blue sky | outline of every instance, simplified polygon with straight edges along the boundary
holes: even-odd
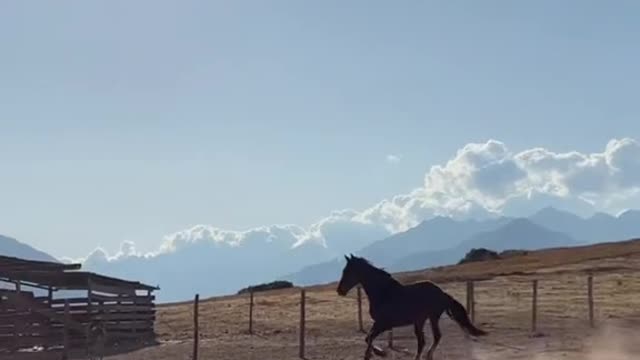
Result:
[[[141,250],[154,250],[164,235],[202,222],[233,230],[286,222],[308,226],[337,208],[363,209],[383,199],[419,187],[429,166],[446,162],[466,143],[498,139],[515,152],[540,146],[557,151],[600,152],[611,138],[639,137],[640,50],[638,46],[640,2],[554,1],[519,2],[503,1],[392,2],[382,1],[323,2],[113,1],[29,3],[16,1],[0,3],[0,166],[0,231],[60,256],[82,256],[98,246],[114,249],[124,240],[133,240]],[[387,162],[387,155],[398,155],[401,161]]]

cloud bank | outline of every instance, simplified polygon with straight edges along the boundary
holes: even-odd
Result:
[[[511,215],[515,212],[531,212],[544,206],[562,204],[566,209],[579,213],[600,211],[614,214],[640,204],[640,143],[633,138],[611,139],[600,153],[583,153],[576,151],[561,153],[543,148],[534,148],[514,153],[502,142],[494,140],[464,145],[447,163],[432,166],[426,173],[422,184],[409,193],[396,195],[363,210],[350,209],[335,211],[308,228],[292,225],[273,225],[241,231],[227,230],[208,225],[200,225],[168,235],[156,251],[146,254],[137,253],[134,242],[125,242],[116,254],[110,255],[100,248],[84,259],[86,267],[104,267],[133,259],[146,260],[178,253],[186,249],[205,244],[211,253],[232,251],[241,248],[248,253],[255,249],[265,256],[280,256],[291,253],[306,261],[319,262],[345,252],[353,251],[391,234],[407,230],[424,220],[439,215],[460,218],[484,218],[502,214]],[[298,265],[299,261],[292,261],[291,271]],[[289,257],[276,261],[288,262]]]

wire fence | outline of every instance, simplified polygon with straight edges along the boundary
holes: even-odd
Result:
[[[339,353],[349,349],[364,351],[364,334],[372,324],[368,312],[368,305],[365,293],[357,289],[345,297],[339,297],[333,290],[310,288],[306,289],[273,291],[197,302],[193,306],[181,305],[160,306],[156,323],[157,332],[161,340],[192,343],[194,347],[189,358],[228,359],[231,353],[237,358],[260,358],[258,352],[277,350],[283,358],[331,358],[331,354]],[[467,307],[471,317],[477,325],[491,331],[519,331],[536,337],[568,329],[596,327],[609,319],[624,318],[637,318],[640,314],[640,278],[633,271],[595,274],[574,273],[527,276],[505,276],[488,280],[445,283],[439,285]],[[399,348],[412,349],[415,339],[412,327],[396,329],[377,339]],[[451,328],[443,332],[459,335],[460,331]]]

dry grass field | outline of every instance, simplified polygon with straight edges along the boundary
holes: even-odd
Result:
[[[489,336],[476,341],[466,337],[452,321],[443,315],[443,340],[435,355],[435,359],[521,359],[544,360],[574,359],[595,360],[627,360],[640,358],[640,343],[634,341],[640,333],[640,240],[585,247],[543,250],[503,260],[453,266],[394,275],[403,281],[433,280],[454,295],[460,302],[465,303],[465,280],[475,279],[476,324],[490,332]],[[298,359],[299,289],[256,293],[254,315],[254,335],[248,335],[249,296],[232,296],[208,299],[200,303],[200,358],[237,360],[262,359]],[[337,297],[334,284],[307,288],[306,312],[307,316],[306,359],[361,359],[364,351],[364,335],[358,331],[355,291],[345,298]],[[114,360],[146,359],[161,360],[191,358],[193,330],[193,309],[190,303],[160,305],[156,327],[161,345],[110,358]],[[399,329],[393,333],[397,350],[388,352],[388,359],[413,359],[416,345],[411,329]],[[596,328],[591,330],[588,319],[587,273],[593,273]],[[538,324],[536,334],[531,331],[532,279],[538,279]],[[365,326],[370,325],[366,300],[363,305]],[[387,334],[383,334],[376,343],[386,347]],[[428,325],[425,330],[430,343],[430,333]]]

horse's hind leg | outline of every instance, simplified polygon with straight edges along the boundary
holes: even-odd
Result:
[[[424,330],[423,331],[424,325],[424,324],[426,320],[422,320],[417,322],[414,324],[414,332],[417,339],[417,353],[415,359],[415,360],[419,360],[421,358],[425,343]]]
[[[439,326],[439,322],[440,316],[438,315],[439,316],[434,316],[430,318],[430,322],[432,330],[433,336],[433,342],[429,349],[427,353],[427,360],[433,360],[433,353],[438,345],[441,339],[442,334],[441,333]]]

